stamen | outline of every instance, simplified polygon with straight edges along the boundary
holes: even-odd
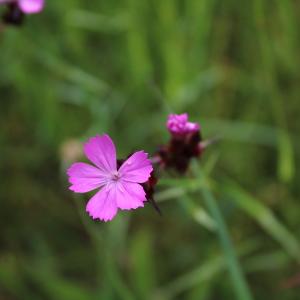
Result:
[[[116,181],[119,180],[120,176],[118,172],[119,171],[114,171],[112,174],[112,180]]]

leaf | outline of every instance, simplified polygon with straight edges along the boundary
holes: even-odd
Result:
[[[227,180],[225,184],[221,185],[221,189],[229,196],[231,200],[235,202],[238,206],[241,209],[245,212],[260,224],[263,229],[275,240],[280,243],[283,248],[287,251],[287,253],[300,262],[300,246],[299,242],[296,238],[276,217],[271,210],[260,201],[246,192],[245,190],[235,183],[231,181]]]
[[[153,299],[174,299],[174,297],[184,291],[192,288],[198,285],[203,284],[207,282],[211,282],[219,273],[226,270],[226,258],[222,255],[216,255],[216,256],[209,258],[201,265],[183,275],[180,276],[176,279],[164,287],[160,288],[157,292],[158,297]],[[244,256],[250,253],[259,247],[260,241],[253,239],[241,245],[238,249],[238,256]]]
[[[284,182],[289,182],[293,179],[295,172],[294,152],[292,143],[290,138],[287,132],[283,131],[280,131],[278,138],[278,175],[280,179]]]
[[[155,271],[155,253],[153,245],[153,237],[150,231],[145,229],[142,229],[132,238],[130,250],[131,262],[131,269],[130,274],[132,282],[139,299],[147,299],[151,293],[155,285],[155,278],[156,280]]]

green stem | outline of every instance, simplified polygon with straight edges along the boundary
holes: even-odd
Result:
[[[237,299],[242,300],[252,300],[253,298],[250,291],[241,268],[233,245],[226,225],[224,219],[216,201],[214,197],[207,187],[201,189],[206,205],[210,212],[212,216],[215,220],[217,225],[217,230],[224,253],[229,273],[230,273],[233,285],[236,295]]]
[[[81,197],[75,197],[75,203],[78,209],[79,215],[84,226],[93,243],[99,258],[99,281],[104,282],[104,289],[107,289],[104,293],[104,298],[106,299],[111,298],[112,292],[118,294],[118,299],[127,300],[134,300],[136,299],[131,291],[127,286],[123,279],[113,254],[115,252],[108,238],[108,232],[104,230],[100,231],[98,226],[96,226],[87,220],[87,219],[83,212],[84,212],[83,204],[79,201]],[[100,275],[104,271],[106,277],[103,279]],[[103,294],[101,292],[101,300]],[[101,235],[98,234],[101,232]]]

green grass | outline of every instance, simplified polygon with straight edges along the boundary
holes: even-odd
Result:
[[[298,296],[298,287],[283,288],[289,279],[299,274],[300,209],[299,166],[300,145],[298,140],[300,108],[299,101],[300,39],[300,7],[297,1],[285,0],[222,1],[212,0],[137,0],[117,1],[49,0],[43,14],[28,17],[23,27],[0,29],[0,229],[0,299],[61,299],[65,300],[116,299],[185,299],[190,300],[247,299],[247,285],[254,299],[295,300]],[[152,153],[169,138],[164,123],[169,112],[188,112],[192,120],[200,122],[204,138],[219,137],[220,142],[210,147],[202,157],[201,165],[206,181],[189,175],[183,178],[163,178],[159,183],[156,196],[163,214],[162,218],[148,205],[143,209],[121,213],[112,223],[93,222],[84,211],[87,196],[75,197],[68,189],[65,170],[70,163],[62,153],[62,146],[72,139],[80,142],[97,133],[109,133],[117,144],[119,157],[124,157],[135,149],[143,149]],[[221,221],[207,203],[210,198],[221,212]],[[219,242],[220,224],[228,229]]]

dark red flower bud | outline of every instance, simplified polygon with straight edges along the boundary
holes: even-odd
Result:
[[[193,157],[199,157],[203,150],[200,143],[202,139],[200,133],[200,125],[196,123],[192,123],[188,121],[188,116],[185,112],[185,114],[177,115],[171,114],[168,119],[167,126],[168,129],[171,134],[171,139],[168,144],[161,147],[158,151],[157,155],[160,166],[167,169],[172,168],[176,170],[181,173],[185,173],[188,168],[190,161]]]
[[[21,9],[19,7],[17,3],[9,3],[11,4],[7,4],[7,10],[2,17],[3,22],[6,24],[15,25],[17,26],[22,24],[25,16]]]

